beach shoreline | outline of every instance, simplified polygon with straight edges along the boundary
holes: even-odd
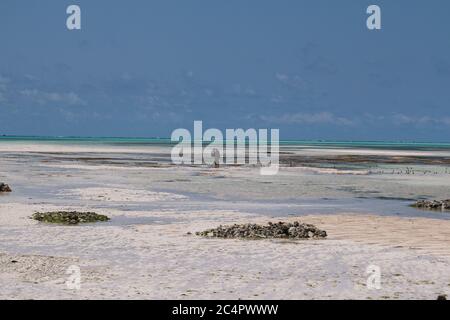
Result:
[[[8,183],[13,191],[0,196],[0,298],[13,299],[433,299],[450,291],[450,249],[450,213],[422,211],[408,206],[418,199],[445,199],[449,184],[446,164],[409,164],[394,164],[402,173],[391,174],[392,163],[358,163],[353,168],[326,168],[323,163],[314,163],[311,167],[295,166],[282,167],[275,177],[263,177],[252,167],[224,167],[220,168],[171,166],[160,165],[159,158],[167,149],[149,149],[147,156],[140,148],[131,156],[127,147],[67,150],[65,146],[46,149],[32,143],[25,147],[20,144],[0,145],[0,182]],[[268,239],[264,240],[212,239],[195,236],[195,232],[237,223],[265,224],[270,221],[301,222],[310,223],[327,232],[328,237],[323,240]],[[62,211],[93,211],[108,216],[111,221],[72,226],[46,224],[29,219],[34,212]],[[381,289],[372,289],[367,286],[370,269],[378,266],[381,273]],[[81,274],[80,289],[71,289],[70,282],[74,265]],[[409,151],[390,151],[394,157]],[[320,157],[329,157],[331,151],[327,148]],[[359,154],[361,149],[349,150],[347,154]],[[150,167],[144,163],[150,159],[157,165]],[[431,160],[437,154],[421,154]],[[427,170],[433,174],[411,174]],[[297,157],[302,157],[302,150],[296,150]]]
[[[180,219],[170,224],[145,224],[126,227],[107,227],[96,225],[69,227],[57,227],[26,220],[24,215],[15,225],[14,248],[0,254],[1,298],[12,299],[202,299],[387,299],[435,299],[438,294],[449,294],[450,278],[447,271],[450,266],[450,254],[446,241],[450,234],[450,223],[432,219],[383,217],[355,214],[341,215],[292,217],[283,220],[310,223],[327,230],[328,236],[326,240],[276,240],[207,239],[195,236],[194,232],[217,226],[217,222],[205,212],[197,212],[195,222]],[[246,217],[230,212],[221,212],[221,224],[278,222],[278,220],[251,215]],[[374,265],[379,266],[381,271],[381,289],[377,290],[366,288],[367,268]],[[69,289],[66,284],[70,276],[67,271],[73,264],[80,267],[82,278],[81,287],[78,291]],[[32,229],[45,229],[35,232],[18,232],[24,222]],[[15,210],[24,212],[29,210],[16,205]]]

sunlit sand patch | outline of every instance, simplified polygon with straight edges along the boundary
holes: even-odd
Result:
[[[366,170],[348,170],[331,168],[305,167],[299,167],[300,171],[317,173],[320,174],[328,174],[357,175],[368,175],[370,171]]]
[[[351,299],[381,298],[385,299],[406,298],[435,299],[438,294],[448,293],[448,274],[449,258],[445,253],[448,247],[450,223],[442,220],[381,217],[360,214],[334,215],[312,215],[301,217],[270,217],[223,210],[149,211],[136,212],[107,209],[101,212],[111,215],[112,221],[119,215],[131,216],[140,215],[178,218],[172,223],[150,223],[126,226],[103,224],[78,228],[38,224],[26,217],[35,210],[49,210],[54,207],[45,205],[1,204],[0,217],[12,219],[3,221],[1,252],[13,251],[14,255],[0,257],[0,286],[0,297],[31,298],[70,298],[72,293],[65,288],[66,267],[80,264],[83,279],[81,292],[76,293],[79,298],[201,298],[251,298],[256,296],[262,299],[342,298]],[[206,239],[195,235],[195,231],[216,227],[221,224],[275,222],[280,220],[312,223],[327,231],[329,238],[321,241],[289,241],[273,240],[251,241],[232,239]],[[382,271],[382,289],[369,291],[366,287],[366,267],[371,264],[379,265]],[[31,287],[28,281],[39,281],[39,286]],[[69,260],[59,260],[52,257],[74,257]]]
[[[91,187],[89,188],[70,189],[72,190],[62,192],[63,195],[68,195],[79,196],[83,200],[95,201],[132,202],[153,202],[157,201],[180,200],[184,200],[188,198],[182,195],[165,192],[156,192],[143,190],[116,188],[101,188]]]
[[[350,240],[358,242],[408,249],[412,249],[424,254],[433,254],[439,256],[443,256],[450,257],[450,221],[445,221],[436,219],[422,218],[412,218],[386,217],[370,215],[352,214],[354,215],[319,215],[302,217],[302,220],[311,223],[317,224],[328,231],[329,239],[344,240]]]
[[[0,253],[0,271],[15,274],[20,278],[26,281],[32,281],[36,282],[62,279],[66,278],[65,273],[67,268],[71,265],[78,264],[80,259],[75,258],[59,257],[35,255],[13,255],[4,253]]]
[[[39,164],[40,167],[46,167],[59,169],[86,170],[103,170],[105,171],[110,170],[143,171],[156,170],[156,169],[160,170],[169,169],[173,170],[173,168],[170,168],[166,165],[159,164],[152,167],[132,166],[134,167],[119,165],[111,165],[91,164],[93,165],[85,164]]]

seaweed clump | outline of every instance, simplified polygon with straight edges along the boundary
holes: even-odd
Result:
[[[31,218],[38,221],[42,222],[60,224],[72,225],[76,225],[82,223],[86,223],[103,222],[111,219],[105,215],[101,215],[93,212],[88,212],[66,211],[56,211],[54,212],[37,212],[33,214]]]
[[[205,237],[228,238],[258,239],[273,238],[298,239],[307,239],[311,238],[318,239],[327,237],[326,231],[318,229],[317,227],[311,224],[307,224],[296,221],[292,223],[281,222],[275,223],[269,222],[268,225],[248,224],[236,224],[228,226],[220,226],[213,229],[209,229],[201,232],[197,232],[196,235]]]

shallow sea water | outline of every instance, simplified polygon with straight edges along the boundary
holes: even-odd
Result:
[[[170,166],[170,144],[145,141],[84,141],[32,141],[0,140],[0,179],[13,185],[14,193],[0,196],[0,201],[36,204],[51,204],[65,206],[81,206],[91,208],[114,208],[125,211],[144,211],[167,210],[185,212],[196,210],[231,210],[277,217],[311,214],[354,213],[449,219],[450,213],[423,211],[408,206],[418,199],[450,197],[450,171],[446,165],[417,165],[413,163],[408,165],[355,163],[334,167],[338,170],[353,170],[351,174],[323,173],[322,168],[329,168],[329,164],[320,163],[307,167],[283,167],[276,176],[260,176],[257,168],[247,167],[223,167],[217,170],[206,167]],[[386,153],[398,155],[422,152],[428,157],[450,155],[449,145],[398,145],[394,144],[358,145],[358,149],[351,145],[310,143],[310,145],[282,145],[281,151],[303,156],[319,155],[323,157],[342,153],[359,155],[367,153]],[[102,187],[167,193],[186,196],[184,200],[179,199],[140,201],[97,201],[82,199],[76,195],[71,195],[70,191],[76,189],[102,188]],[[157,223],[153,220],[142,218],[132,221],[128,218],[116,219],[117,223]],[[369,174],[352,174],[368,170]],[[403,174],[409,170],[416,174]]]

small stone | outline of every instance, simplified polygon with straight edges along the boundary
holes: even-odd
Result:
[[[12,191],[8,184],[2,183],[0,183],[0,192],[12,192]]]
[[[442,294],[438,296],[437,299],[438,300],[447,300],[447,295],[446,294]]]

